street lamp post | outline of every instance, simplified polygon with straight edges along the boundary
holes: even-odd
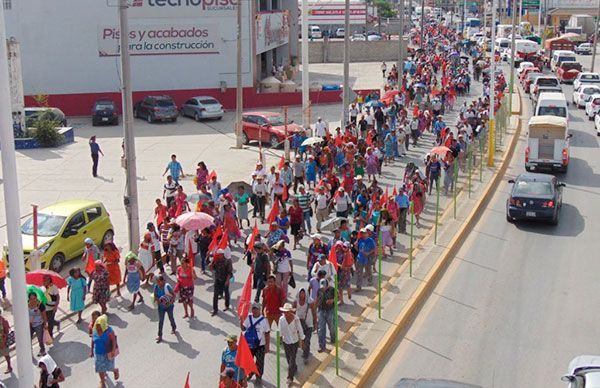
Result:
[[[598,2],[598,16],[597,14],[595,29],[593,41],[593,50],[591,66],[591,72],[594,72],[595,66],[595,61],[597,49],[597,43],[598,32],[600,20],[600,0]]]
[[[508,106],[511,107],[512,105],[512,95],[514,87],[514,78],[515,56],[516,52],[515,48],[516,32],[516,1],[512,1],[512,15],[511,52],[510,70],[509,85],[509,101]]]
[[[309,109],[309,98],[310,100],[309,91],[310,93],[309,84],[309,52],[308,29],[308,9],[309,7],[308,0],[302,0],[301,19],[301,29],[302,41],[301,40],[302,63],[302,127],[308,130],[310,126]]]
[[[34,387],[34,373],[32,361],[31,341],[26,293],[25,270],[20,222],[20,209],[12,117],[11,108],[7,42],[5,30],[4,9],[0,4],[0,141],[2,148],[1,154],[4,196],[5,200],[6,228],[9,243],[8,254],[11,259],[10,273],[13,302],[12,312],[14,319],[14,324],[18,378],[18,387]]]
[[[350,22],[350,0],[345,0],[345,12],[344,53],[343,76],[343,110],[341,119],[343,120],[340,125],[343,129],[348,121],[348,111],[350,95],[349,84],[349,58],[350,54],[349,49],[350,38],[349,40]]]
[[[490,90],[489,94],[490,98],[489,112],[488,145],[488,159],[487,163],[489,167],[494,167],[495,139],[495,68],[495,54],[496,44],[495,40],[496,34],[496,30],[495,26],[492,26],[492,32],[491,36],[492,42],[491,60],[490,73]],[[492,22],[496,21],[497,8],[496,1],[492,0]]]
[[[242,66],[242,1],[238,0],[236,8],[237,18],[237,24],[236,69],[236,121],[235,126],[236,144],[236,148],[241,149],[243,145],[242,142],[242,118],[243,96]]]

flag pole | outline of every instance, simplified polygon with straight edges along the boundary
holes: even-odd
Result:
[[[469,149],[468,156],[468,162],[467,160],[468,168],[468,193],[469,199],[471,196],[471,191],[472,181],[471,183],[472,177],[472,162],[473,164],[472,155],[472,149]]]
[[[378,248],[378,303],[378,316],[380,320],[381,318],[382,300],[381,286],[382,282],[382,253],[383,249],[382,242],[382,237],[381,226],[379,229],[378,243],[379,241]]]
[[[277,324],[276,337],[276,364],[277,368],[276,379],[276,384],[277,388],[281,388],[281,371],[280,350],[280,330],[278,325]]]
[[[435,228],[434,233],[434,244],[438,245],[437,244],[438,227],[439,213],[439,203],[440,199],[439,192],[439,177],[436,181],[436,193],[437,197],[436,204]]]
[[[338,317],[338,306],[339,278],[339,269],[335,275],[335,282],[334,305],[334,316],[335,338],[335,352],[336,360],[335,358],[336,375],[339,376],[339,352]]]
[[[411,278],[412,276],[413,253],[414,226],[414,202],[412,201],[411,200],[410,205],[411,220],[410,229],[410,238],[409,259],[409,274]]]
[[[453,178],[454,182],[453,189],[453,211],[454,219],[456,219],[456,208],[457,192],[458,172],[458,168],[457,164],[458,160],[456,159],[453,164],[453,170],[454,174]]]

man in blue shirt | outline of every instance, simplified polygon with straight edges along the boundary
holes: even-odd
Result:
[[[223,373],[228,369],[232,369],[234,372],[235,380],[239,383],[245,383],[245,375],[243,369],[239,369],[238,365],[236,365],[235,360],[237,353],[238,348],[237,343],[238,340],[237,335],[229,335],[226,339],[227,343],[227,347],[223,351],[221,357],[221,361],[220,372]]]
[[[370,263],[370,257],[375,254],[376,246],[375,241],[370,237],[368,237],[368,232],[366,228],[360,229],[359,239],[357,242],[358,253],[356,261],[357,275],[357,292],[362,290],[363,273],[366,272],[366,279],[370,287],[372,284],[372,269]]]
[[[184,176],[184,173],[181,165],[176,159],[176,155],[174,154],[172,155],[171,156],[171,160],[168,164],[163,174],[163,176],[168,172],[172,177],[174,181],[178,184],[178,182],[179,178]]]
[[[409,210],[410,204],[410,200],[407,194],[404,186],[402,186],[399,191],[398,195],[396,196],[395,200],[399,208],[398,227],[400,233],[406,233],[406,227],[407,215]]]
[[[95,135],[90,138],[89,142],[91,154],[92,162],[93,162],[92,171],[93,177],[97,177],[97,172],[99,159],[99,155],[105,156],[104,155],[100,148],[100,147],[96,141],[96,137]]]

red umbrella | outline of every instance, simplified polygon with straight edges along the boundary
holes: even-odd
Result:
[[[67,286],[67,282],[61,275],[53,271],[44,269],[29,271],[26,275],[26,283],[29,284],[39,286],[44,286],[44,277],[48,276],[51,278],[54,285],[59,288],[63,288]]]
[[[388,105],[394,100],[394,97],[400,92],[397,90],[388,90],[381,99],[382,102]]]
[[[444,146],[436,146],[438,147],[434,147],[431,151],[432,154],[445,155],[446,153],[451,151],[448,147]]]

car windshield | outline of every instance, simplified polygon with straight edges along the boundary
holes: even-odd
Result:
[[[589,95],[596,94],[600,93],[600,88],[586,88],[584,89],[583,90],[583,94]]]
[[[95,107],[96,110],[107,110],[114,109],[114,105],[112,103],[108,103],[104,102],[102,103],[97,103]]]
[[[516,182],[513,193],[514,196],[542,196],[553,195],[553,190],[551,182],[539,181],[530,181],[522,180]]]
[[[66,217],[62,216],[50,215],[42,213],[38,213],[38,235],[41,237],[49,237],[57,235],[65,221]],[[21,233],[28,235],[33,235],[33,216],[24,223],[21,229]]]
[[[281,126],[285,124],[284,119],[283,117],[278,115],[279,116],[271,116],[267,117],[267,119],[272,126]]]
[[[205,99],[201,99],[200,98],[199,103],[206,105],[216,105],[220,103],[216,100],[211,98],[207,98]]]
[[[589,75],[581,75],[580,78],[581,81],[592,80],[599,80],[600,78],[600,76],[591,74]]]
[[[564,62],[561,67],[566,71],[575,69],[576,70],[581,70],[582,66],[577,62]]]
[[[173,101],[166,99],[158,99],[156,100],[156,104],[157,106],[166,107],[170,107],[174,105]]]
[[[538,115],[549,115],[561,117],[567,117],[566,114],[566,108],[564,107],[548,106],[544,106],[539,108]]]
[[[558,86],[558,81],[557,79],[549,78],[542,78],[537,81],[538,86]]]

